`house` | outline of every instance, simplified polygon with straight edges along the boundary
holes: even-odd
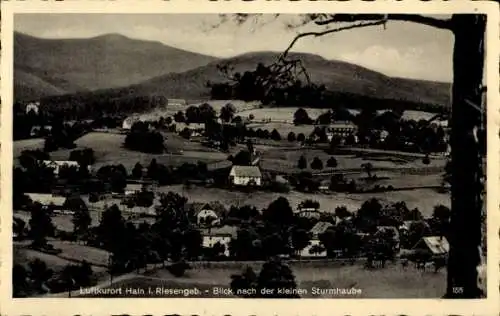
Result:
[[[126,130],[130,130],[132,128],[133,124],[141,120],[140,119],[140,118],[136,116],[130,116],[132,117],[128,117],[123,121],[122,125],[122,129]]]
[[[39,114],[40,107],[40,103],[39,101],[37,102],[31,102],[26,105],[26,114],[27,114],[31,111],[32,111],[36,114]]]
[[[39,125],[34,125],[31,130],[30,132],[30,136],[32,137],[43,136],[47,135],[52,129],[52,126],[50,125],[41,126]]]
[[[59,161],[46,160],[42,161],[42,164],[48,168],[54,169],[53,170],[56,177],[59,173],[61,168],[64,167],[74,167],[79,168],[80,166],[78,162],[74,161]],[[90,165],[89,167],[89,172],[90,170]]]
[[[326,128],[326,133],[329,141],[330,140],[331,140],[333,136],[339,136],[344,137],[355,134],[357,130],[357,126],[351,122],[347,121],[338,121],[331,124]]]
[[[205,226],[216,225],[220,224],[220,222],[226,211],[225,207],[219,202],[212,202],[210,203],[194,203],[186,205],[186,207],[193,211],[196,217],[196,221],[199,226]]]
[[[190,136],[194,137],[198,136],[202,136],[205,130],[205,123],[193,123],[185,124],[187,123],[177,122],[179,123],[175,123],[175,128],[177,133],[183,132],[182,131],[187,128],[191,133]]]
[[[317,208],[307,207],[303,208],[299,207],[296,212],[295,212],[297,216],[305,218],[312,218],[319,219],[321,215],[321,213]]]
[[[237,226],[231,226],[227,225],[222,227],[214,228],[210,228],[202,230],[203,241],[202,243],[203,247],[207,248],[211,248],[218,243],[219,243],[225,247],[224,254],[225,256],[229,257],[230,255],[229,247],[231,240],[237,236]]]
[[[450,247],[449,243],[446,237],[438,236],[430,236],[428,237],[422,237],[418,243],[412,248],[415,250],[422,250],[427,252],[433,256],[440,256],[447,255],[449,251]]]
[[[327,253],[320,241],[319,236],[325,232],[328,228],[333,227],[332,223],[320,221],[310,230],[311,238],[309,242],[309,245],[300,251],[300,257],[326,257]]]
[[[187,101],[184,99],[167,99],[167,106],[187,106]]]
[[[258,166],[244,166],[234,165],[231,170],[229,174],[229,178],[230,182],[234,185],[241,186],[262,186],[262,175],[260,170]]]
[[[139,183],[127,183],[126,188],[125,186],[124,192],[125,196],[128,196],[136,194],[142,191],[143,189],[143,184]]]

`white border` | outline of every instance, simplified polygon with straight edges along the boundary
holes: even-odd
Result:
[[[402,314],[421,315],[466,314],[497,315],[499,307],[499,210],[500,200],[497,196],[499,181],[500,148],[498,135],[500,98],[499,93],[499,7],[495,2],[464,1],[442,2],[357,2],[265,1],[260,2],[220,1],[215,2],[194,0],[184,1],[124,0],[119,2],[109,1],[61,2],[27,1],[1,2],[2,22],[1,27],[2,54],[1,58],[2,104],[8,105],[1,110],[1,193],[0,197],[1,223],[1,253],[0,287],[1,291],[0,312],[6,315],[73,315],[77,314],[94,315],[98,314],[163,315],[172,314],[187,315],[272,315],[326,315],[337,314],[348,315]],[[233,13],[237,12],[256,13],[310,13],[325,12],[348,13],[415,13],[428,14],[483,13],[488,15],[487,30],[487,55],[488,113],[487,124],[488,132],[487,197],[488,255],[487,262],[488,298],[480,300],[402,299],[317,299],[283,300],[207,299],[150,299],[132,298],[120,299],[75,298],[69,299],[37,298],[12,299],[11,291],[12,245],[11,229],[12,225],[11,181],[12,173],[12,124],[13,52],[13,13]]]

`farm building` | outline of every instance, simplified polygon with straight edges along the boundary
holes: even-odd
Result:
[[[26,109],[25,109],[27,114],[31,111],[32,111],[36,114],[39,114],[40,106],[40,102],[38,101],[36,102],[31,102],[26,105]]]
[[[59,173],[61,168],[66,167],[74,167],[79,168],[80,166],[78,162],[74,161],[57,161],[45,160],[41,163],[45,166],[54,170],[54,174],[57,176]],[[89,165],[89,169],[90,171],[90,167]]]
[[[230,182],[234,185],[241,186],[262,186],[262,175],[260,170],[258,166],[240,166],[236,165],[232,167],[232,168],[229,174],[229,178]]]
[[[336,136],[347,137],[345,136],[353,135],[357,130],[357,126],[351,122],[336,122],[327,126],[327,136],[330,140],[334,135]]]
[[[424,237],[414,246],[413,250],[422,250],[427,252],[434,256],[439,256],[448,254],[450,247],[448,241],[446,237],[440,236],[430,236],[428,237]]]
[[[319,222],[310,230],[311,238],[309,242],[309,245],[300,251],[300,257],[326,257],[327,253],[325,249],[322,246],[319,237],[322,234],[329,228],[333,226],[333,224],[326,222]]]
[[[43,136],[47,135],[52,129],[52,126],[50,125],[41,126],[39,125],[34,125],[36,126],[32,126],[32,128],[30,132],[30,136],[32,137]]]
[[[211,248],[218,243],[219,243],[225,247],[224,256],[230,256],[229,245],[232,239],[237,237],[237,226],[230,226],[226,225],[226,226],[215,228],[209,228],[202,231],[203,241],[203,247],[207,248]]]
[[[299,207],[296,212],[296,215],[300,217],[307,218],[314,218],[319,219],[321,215],[321,213],[317,208],[307,207]]]
[[[167,106],[187,106],[187,101],[184,99],[167,99]]]
[[[219,202],[212,202],[210,203],[195,203],[186,205],[187,208],[191,209],[194,213],[196,217],[197,224],[201,226],[219,225],[221,219],[224,215],[225,211],[225,207]]]
[[[122,129],[126,130],[130,130],[132,128],[133,124],[139,121],[140,120],[139,117],[128,117],[123,121],[122,125]]]
[[[133,195],[138,193],[142,191],[143,189],[143,184],[137,183],[127,183],[126,188],[125,186],[124,192],[125,196]]]
[[[187,128],[191,133],[191,136],[200,136],[204,133],[205,129],[205,124],[203,123],[188,123],[190,124],[182,123],[175,123],[175,128],[177,133],[183,132],[182,131]]]

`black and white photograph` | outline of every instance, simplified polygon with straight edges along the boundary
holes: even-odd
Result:
[[[1,186],[11,185],[12,209],[12,298],[107,298],[388,299],[487,299],[487,176],[487,101],[488,88],[498,89],[498,82],[488,87],[486,64],[488,14],[230,13],[75,13],[13,13],[12,55],[13,71],[12,106],[12,179]],[[498,249],[489,250],[498,259]]]

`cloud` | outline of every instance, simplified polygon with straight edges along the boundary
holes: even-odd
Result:
[[[443,69],[447,64],[451,64],[451,60],[447,60],[449,56],[444,55],[428,50],[423,47],[412,47],[400,48],[388,47],[380,45],[372,45],[363,50],[341,54],[339,59],[360,65],[371,69],[376,70],[391,76],[404,77],[428,78],[431,80],[450,81],[449,72],[437,71],[435,69]]]

